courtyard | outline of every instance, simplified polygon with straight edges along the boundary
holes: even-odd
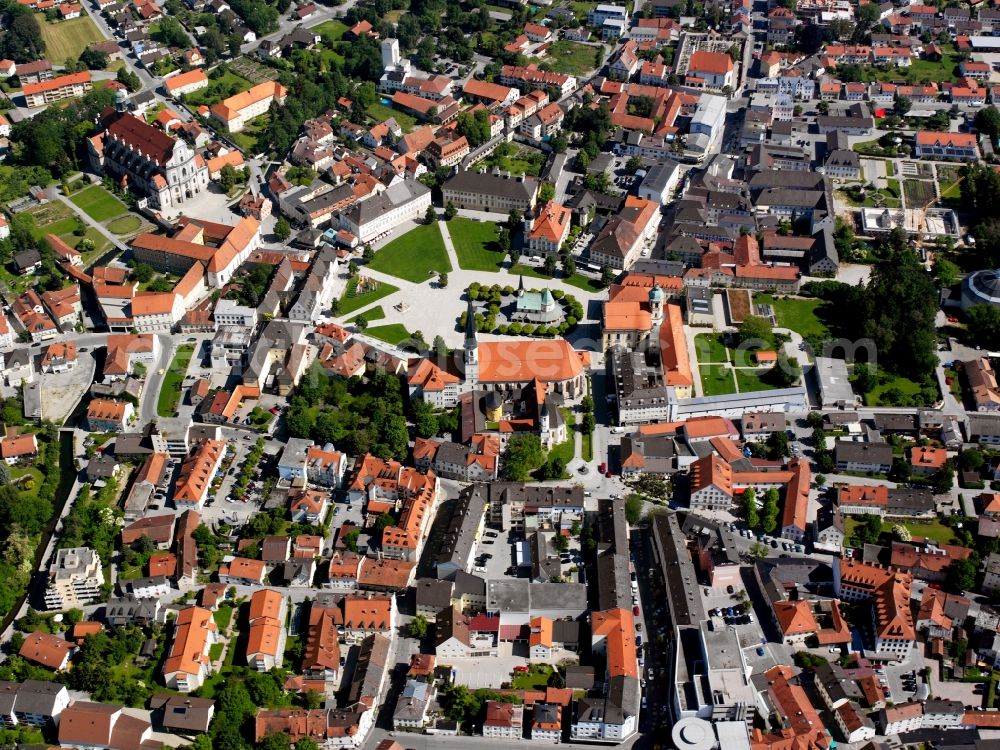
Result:
[[[400,328],[388,328],[397,323],[411,333],[421,331],[428,343],[440,334],[449,346],[461,346],[465,331],[457,323],[468,307],[464,291],[474,284],[481,287],[495,285],[515,291],[523,274],[526,289],[533,287],[575,298],[579,322],[585,324],[596,319],[600,309],[591,303],[605,298],[606,290],[585,277],[551,278],[530,266],[495,267],[493,272],[464,268],[461,258],[469,265],[488,265],[483,259],[478,262],[468,260],[478,254],[480,259],[490,258],[488,226],[493,224],[466,217],[457,217],[450,222],[439,222],[434,225],[419,225],[396,236],[376,252],[372,262],[359,268],[355,276],[348,279],[334,320],[352,326],[362,316],[369,324],[364,334],[394,343],[402,334]],[[579,348],[597,350],[599,341],[589,342],[576,336],[573,343]],[[448,283],[443,287],[436,278],[441,271],[448,274]],[[495,333],[482,332],[480,340],[496,340]],[[458,248],[463,242],[465,248],[460,256]],[[533,277],[545,282],[534,284]]]

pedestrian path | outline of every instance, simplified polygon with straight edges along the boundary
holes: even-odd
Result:
[[[457,255],[448,227],[447,221],[439,218],[438,224],[445,247],[448,254],[449,261],[454,271],[460,270],[460,266]]]

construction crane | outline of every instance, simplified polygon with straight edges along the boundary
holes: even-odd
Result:
[[[935,195],[918,209],[919,214],[918,219],[917,236],[914,244],[915,248],[924,261],[928,270],[932,270],[933,262],[933,253],[924,250],[924,243],[927,227],[927,220],[926,213],[929,208],[940,199]],[[965,178],[962,174],[953,185],[955,187],[959,186]]]

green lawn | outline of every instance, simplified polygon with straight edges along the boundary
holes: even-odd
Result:
[[[498,150],[484,159],[477,163],[477,165],[491,167],[495,166],[514,176],[526,175],[534,177],[538,176],[545,161],[545,157],[541,152],[528,149],[519,150],[510,155],[505,155],[499,147]]]
[[[741,393],[747,392],[767,390],[773,389],[777,387],[764,379],[770,371],[769,369],[736,369],[736,378],[737,384]]]
[[[243,130],[237,133],[230,134],[233,141],[245,152],[249,154],[257,152],[257,143],[259,135],[267,128],[270,118],[270,114],[262,114],[246,124]]]
[[[754,296],[754,303],[769,304],[773,306],[778,327],[785,328],[795,331],[805,338],[822,338],[829,335],[829,330],[817,315],[817,309],[823,304],[821,300],[809,299],[775,298],[770,295],[762,295],[758,294]]]
[[[310,31],[332,41],[339,41],[347,30],[348,28],[343,22],[332,19],[323,22],[316,26],[310,28]]]
[[[575,454],[575,416],[571,410],[565,408],[560,410],[567,427],[567,440],[557,445],[554,445],[548,453],[547,457],[548,461],[557,458],[562,460],[564,465],[569,463],[573,458]]]
[[[228,70],[218,78],[210,79],[208,86],[197,91],[184,95],[185,103],[195,108],[201,105],[212,106],[220,101],[243,91],[249,90],[252,86],[252,82],[231,70]]]
[[[557,271],[556,276],[552,277],[545,274],[543,270],[530,266],[522,264],[516,264],[509,269],[509,273],[513,275],[522,275],[526,277],[541,279],[547,281],[555,280],[560,281],[583,290],[592,292],[601,290],[604,288],[600,283],[600,281],[586,277],[579,273],[575,273],[570,277],[567,278],[561,275],[561,271]]]
[[[94,243],[95,249],[89,253],[85,252],[81,255],[85,267],[89,265],[108,251],[111,247],[111,242],[104,235],[94,228],[87,228],[84,237],[78,237],[72,234],[61,238],[70,245],[75,248],[80,244],[83,239],[89,239]]]
[[[593,437],[592,433],[584,432],[582,434],[581,449],[581,458],[585,461],[590,462],[593,458]]]
[[[500,270],[506,256],[497,249],[497,224],[490,222],[482,222],[462,217],[456,217],[447,222],[447,229],[454,245],[460,268],[467,270],[495,272]]]
[[[509,269],[509,273],[512,275],[522,275],[526,277],[542,279],[548,281],[552,279],[552,278],[539,269],[535,268],[535,267],[522,264],[516,264]]]
[[[359,319],[363,318],[369,322],[380,320],[385,318],[385,311],[381,306],[377,306],[370,309],[350,320],[351,323],[356,323]]]
[[[121,215],[128,211],[127,206],[103,187],[99,185],[94,185],[70,197],[71,201],[93,219],[99,223]]]
[[[88,15],[82,15],[77,18],[68,20],[51,22],[41,20],[38,25],[45,44],[46,57],[51,60],[54,65],[60,65],[67,59],[76,60],[85,49],[93,43],[106,40],[104,36],[98,29],[94,21]]]
[[[562,277],[562,281],[568,284],[586,291],[599,291],[604,288],[599,279],[594,279],[584,276],[579,273],[575,273],[568,278]]]
[[[736,389],[732,371],[725,367],[720,365],[701,365],[700,369],[703,391],[704,396],[711,396],[735,393]]]
[[[367,328],[364,333],[379,339],[393,345],[398,345],[411,337],[410,332],[401,324],[396,323],[377,326],[372,326]]]
[[[576,76],[581,76],[598,67],[597,54],[602,54],[601,62],[603,62],[603,48],[567,41],[556,41],[546,52],[545,56],[541,58],[541,62],[548,62],[554,71]]]
[[[232,618],[233,608],[230,604],[221,604],[213,614],[213,619],[220,632],[224,631],[228,628]]]
[[[364,307],[382,298],[399,291],[398,287],[379,281],[374,282],[377,286],[372,290],[359,293],[356,292],[357,279],[353,278],[348,280],[344,295],[340,301],[340,315],[346,315]]]
[[[950,44],[941,48],[944,53],[941,61],[935,62],[919,58],[913,60],[910,67],[910,79],[919,82],[927,81],[934,82],[952,81],[957,75],[957,67],[959,62],[955,53],[956,51]],[[896,78],[902,78],[898,72]]]
[[[185,344],[178,347],[173,360],[163,378],[157,402],[157,414],[162,417],[171,417],[175,415],[176,409],[181,397],[181,387],[189,364],[194,352],[194,346],[190,344]]]
[[[399,125],[402,130],[407,132],[413,129],[417,122],[416,118],[408,114],[389,106],[382,104],[380,100],[367,107],[366,113],[377,122],[381,122],[389,118],[393,118]]]
[[[700,363],[724,363],[729,361],[729,357],[728,350],[721,339],[722,334],[712,333],[703,333],[696,335],[695,340],[696,360]]]
[[[954,534],[952,529],[936,519],[928,523],[922,523],[915,521],[902,522],[898,520],[884,521],[882,527],[882,533],[891,534],[893,526],[900,524],[908,529],[912,535],[928,538],[942,544],[948,544],[954,542]],[[845,538],[852,537],[856,528],[861,525],[860,517],[849,516],[844,518],[845,526]]]
[[[871,406],[875,406],[892,405],[882,403],[882,396],[889,390],[896,387],[906,395],[911,397],[920,393],[922,389],[920,384],[907,378],[900,376],[892,376],[892,379],[878,385],[864,397],[866,405]]]
[[[554,669],[551,665],[545,664],[534,664],[529,667],[529,672],[521,672],[515,673],[511,681],[511,687],[516,690],[544,690],[548,684],[548,680]]]
[[[382,272],[417,283],[425,282],[438,272],[449,272],[453,270],[445,248],[437,222],[429,225],[423,224],[392,241],[376,253],[370,267],[374,270]]]
[[[126,216],[121,217],[109,222],[107,226],[108,230],[118,235],[128,235],[136,232],[141,228],[142,224],[141,220],[137,217],[131,214]]]
[[[589,11],[596,7],[597,3],[595,2],[584,2],[576,0],[573,0],[570,5],[579,20],[585,22],[588,17]]]

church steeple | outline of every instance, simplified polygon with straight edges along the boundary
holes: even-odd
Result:
[[[517,296],[522,297],[525,292],[525,288],[523,278],[523,274],[519,274],[519,283],[517,291]]]
[[[478,382],[478,343],[474,308],[470,297],[468,303],[466,317],[464,352],[464,358],[466,381],[473,383]]]

